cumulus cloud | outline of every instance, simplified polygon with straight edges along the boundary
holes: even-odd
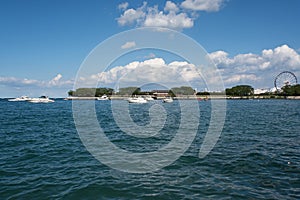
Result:
[[[127,49],[132,48],[136,46],[136,43],[133,41],[129,41],[131,42],[127,42],[121,46],[121,49]]]
[[[123,2],[125,3],[122,3],[118,5],[118,9],[122,10],[126,10],[129,5],[129,3],[127,2]]]
[[[219,11],[224,1],[225,0],[185,0],[185,1],[181,3],[181,7],[192,10],[197,11],[209,11],[207,12],[215,11]]]
[[[278,67],[282,66],[286,66],[293,70],[294,69],[299,69],[300,65],[300,56],[295,50],[291,48],[287,45],[283,45],[279,47],[278,47],[273,50],[271,49],[262,51],[262,57],[266,60],[270,59],[270,65],[274,65]]]
[[[209,54],[210,58],[211,60],[212,58],[212,62],[213,60],[215,64],[219,66],[225,65],[229,65],[232,61],[232,60],[228,58],[228,53],[223,51],[215,51],[217,52],[213,52]]]
[[[159,83],[167,85],[184,85],[195,80],[199,80],[200,75],[195,65],[186,62],[180,61],[175,61],[170,63],[166,63],[164,59],[160,58],[153,58],[141,62],[135,61],[123,66],[118,66],[113,68],[108,71],[99,73],[95,75],[93,75],[89,78],[84,80],[97,80],[101,84],[108,84],[121,83],[127,85],[137,85],[145,83]]]
[[[225,87],[231,87],[240,84],[247,84],[251,85],[255,88],[272,88],[276,75],[283,71],[291,71],[299,77],[300,75],[300,55],[293,49],[286,45],[282,45],[272,49],[267,49],[263,50],[258,54],[251,53],[239,54],[231,57],[226,51],[219,51],[213,52],[208,55],[212,61],[217,65],[218,71],[222,76]],[[135,61],[121,66],[117,66],[107,71],[92,75],[92,76],[80,79],[83,81],[97,82],[101,85],[115,86],[118,81],[128,86],[136,86],[143,83],[158,83],[175,86],[184,85],[187,83],[198,84],[203,86],[203,83],[207,85],[213,85],[216,80],[220,82],[220,79],[213,79],[218,77],[218,73],[209,71],[209,66],[196,66],[191,63],[180,61],[175,61],[168,63],[162,58],[157,58],[154,54],[150,54],[149,57],[145,57],[146,61]],[[202,80],[204,79],[201,77],[208,78],[208,80]]]
[[[299,69],[300,61],[300,56],[295,50],[291,48],[287,45],[284,45],[277,47],[273,50],[274,49],[269,49],[263,50],[261,54],[254,54],[250,53],[246,54],[239,54],[231,58],[229,56],[227,52],[221,51],[217,51],[209,54],[211,59],[216,64],[221,67],[231,67],[235,68],[238,72],[242,71],[257,70],[265,70],[271,68],[276,69],[284,67],[284,66],[289,69]]]
[[[127,9],[128,5],[126,3],[126,8],[119,18],[117,18],[118,24],[122,26],[129,25],[134,25],[144,27],[149,27],[151,26],[169,28],[179,30],[190,28],[194,26],[194,22],[197,18],[197,14],[194,13],[197,11],[218,11],[223,3],[223,0],[207,0],[189,1],[185,0],[181,5],[175,3],[171,1],[167,1],[163,9],[164,10],[160,10],[157,5],[153,6],[154,7],[148,6],[145,1],[142,6],[136,9],[132,8]],[[124,3],[118,6],[125,9]]]
[[[164,8],[164,11],[169,12],[175,12],[175,13],[179,11],[179,10],[178,6],[174,3],[170,1],[167,1]]]
[[[228,53],[224,51],[218,51],[210,53],[209,55],[213,62],[217,65],[221,72],[224,78],[224,82],[227,83],[237,84],[240,83],[252,83],[253,85],[262,86],[262,87],[267,86],[271,87],[273,83],[275,76],[281,72],[286,70],[291,71],[299,75],[300,69],[300,56],[295,50],[291,48],[287,45],[283,45],[272,49],[268,49],[262,50],[261,54],[255,54],[251,53],[243,54],[239,54],[233,57],[229,57]]]
[[[153,11],[146,16],[145,20],[143,25],[146,27],[151,27],[155,26],[160,27],[175,29],[180,29],[189,28],[193,27],[194,23],[193,19],[189,18],[186,13],[182,13],[176,14],[175,12],[171,12],[167,14],[163,13],[162,11],[158,11],[158,9],[153,9]]]
[[[140,24],[143,19],[145,18],[146,14],[144,11],[145,7],[146,9],[147,4],[148,3],[144,2],[143,6],[140,7],[136,9],[130,8],[131,9],[126,9],[122,15],[117,19],[119,25],[123,26],[126,25],[131,25],[135,23],[138,24]]]
[[[216,51],[209,54],[210,59],[214,62],[219,69],[226,87],[230,87],[239,84],[249,84],[256,88],[260,88],[273,87],[274,77],[283,71],[290,71],[296,74],[297,77],[300,77],[300,54],[295,50],[287,45],[283,45],[272,49],[263,49],[260,54],[249,53],[236,55],[231,57],[226,51]],[[80,77],[78,81],[85,82],[92,81],[94,84],[96,80],[101,85],[108,85],[113,86],[118,82],[125,83],[119,87],[126,86],[136,86],[143,83],[159,83],[174,86],[186,85],[189,83],[201,80],[200,66],[197,67],[193,64],[183,61],[175,61],[168,63],[162,58],[156,58],[155,54],[151,53],[148,57],[145,57],[146,61],[135,61],[121,66],[117,66],[107,71],[92,75],[89,77]],[[64,80],[62,74],[58,74],[49,80],[38,80],[32,79],[0,76],[0,85],[8,87],[19,88],[72,88],[74,80]],[[210,85],[213,78],[205,81]],[[210,73],[206,69],[205,73]]]

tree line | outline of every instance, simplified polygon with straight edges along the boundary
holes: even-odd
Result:
[[[225,91],[226,95],[233,96],[253,96],[254,94],[254,88],[248,85],[239,85],[231,88],[227,88]],[[295,84],[297,85],[287,85],[281,88],[281,90],[274,93],[268,92],[261,95],[271,95],[288,96],[300,96],[300,84]]]
[[[281,93],[282,95],[291,96],[300,96],[300,84],[297,84],[292,86],[288,85],[283,87],[282,89],[282,93]]]
[[[115,91],[111,88],[79,88],[74,91],[72,90],[68,91],[68,95],[70,96],[79,97],[100,97],[104,95],[112,95],[114,92]]]
[[[121,95],[128,95],[126,96],[135,95],[153,95],[154,91],[142,91],[141,88],[137,87],[127,87],[123,88],[120,88],[118,92],[115,92],[114,89],[110,88],[79,88],[74,91],[74,90],[67,91],[69,96],[84,97],[99,97],[103,95],[114,95],[112,94]],[[185,95],[193,95],[196,91],[190,87],[186,86],[180,86],[182,87],[176,87],[169,89],[171,90],[167,90],[168,96]]]
[[[252,86],[246,85],[237,85],[239,86],[235,86],[231,88],[227,88],[225,91],[226,95],[233,96],[250,96],[254,95],[254,88]]]
[[[143,91],[138,87],[126,87],[124,88],[120,88],[118,92],[116,92],[111,88],[79,88],[74,91],[70,90],[68,93],[69,96],[86,97],[100,97],[103,95],[114,95],[112,94],[121,95],[128,95],[126,96],[135,95],[153,95],[153,91]],[[180,87],[175,87],[165,91],[169,94],[167,95],[174,97],[180,95],[195,95],[193,94],[200,95],[213,95],[224,94],[224,92],[197,92],[192,88],[188,86],[182,86]],[[229,96],[254,96],[254,88],[249,85],[238,85],[231,88],[226,88],[225,94]],[[275,93],[276,95],[293,96],[300,96],[300,84],[291,86],[289,85],[283,87],[281,91]],[[264,95],[269,95],[272,93],[267,93]]]

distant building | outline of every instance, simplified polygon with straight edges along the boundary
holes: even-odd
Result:
[[[169,96],[169,90],[152,90],[152,92],[153,96],[158,97],[164,97]]]
[[[262,94],[269,92],[271,91],[268,89],[255,89],[254,92],[255,95]]]
[[[274,93],[275,91],[276,93],[277,89],[278,88],[274,87],[270,89],[270,92]]]

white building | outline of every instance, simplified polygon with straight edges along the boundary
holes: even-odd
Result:
[[[258,95],[259,94],[263,94],[271,91],[269,90],[271,89],[255,89],[254,92],[254,94]]]

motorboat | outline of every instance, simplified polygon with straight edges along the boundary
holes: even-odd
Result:
[[[162,101],[165,103],[172,103],[173,102],[173,98],[171,97],[166,97],[168,98],[164,98]]]
[[[147,103],[147,100],[145,98],[141,97],[130,97],[132,98],[128,98],[128,102],[131,103]]]
[[[149,96],[148,95],[145,99],[148,101],[153,101],[155,99],[153,97]]]
[[[34,103],[51,103],[55,101],[51,99],[50,100],[48,96],[42,96],[38,98],[33,98],[29,100],[29,102]]]
[[[11,102],[20,101],[28,101],[32,99],[27,96],[22,96],[17,98],[7,100],[9,101],[13,101]]]
[[[97,98],[97,100],[110,100],[110,99],[107,95],[103,95],[103,96]]]
[[[99,100],[98,97],[80,97],[74,96],[70,96],[63,99],[66,100]]]

